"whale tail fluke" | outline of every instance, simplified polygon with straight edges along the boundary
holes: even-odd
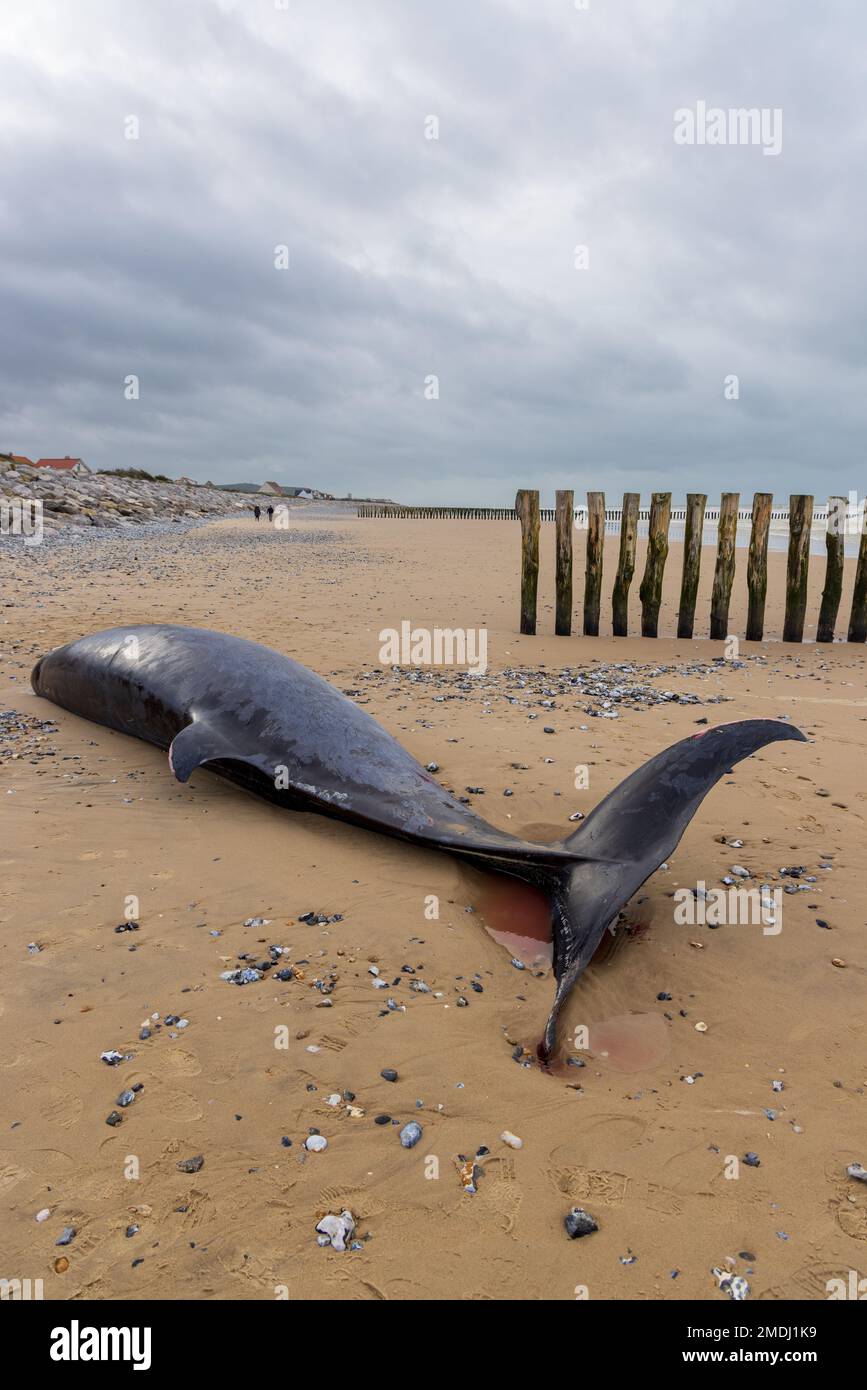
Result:
[[[807,741],[799,729],[781,720],[755,719],[715,726],[687,738],[658,754],[618,785],[588,816],[577,831],[562,843],[581,859],[563,873],[553,896],[554,971],[558,986],[540,1050],[547,1056],[555,1046],[557,1019],[566,998],[593,955],[607,927],[646,879],[671,855],[705,795],[735,763],[777,740]]]

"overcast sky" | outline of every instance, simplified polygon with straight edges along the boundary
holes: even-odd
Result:
[[[263,480],[414,501],[511,504],[517,486],[538,486],[550,506],[555,488],[622,490],[867,492],[867,281],[865,181],[867,6],[860,0],[590,0],[388,0],[141,0],[4,0],[0,20],[0,449],[35,456],[80,455],[93,467],[131,466],[219,481]],[[675,112],[698,105],[782,111],[782,148],[675,143]],[[139,399],[125,398],[127,377],[139,378]],[[278,246],[288,246],[288,270],[275,267]],[[726,399],[728,376],[738,377],[739,399]]]

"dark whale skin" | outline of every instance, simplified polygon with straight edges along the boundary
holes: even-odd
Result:
[[[211,630],[171,625],[115,627],[50,651],[35,666],[31,679],[35,693],[76,714],[168,750],[174,776],[183,781],[203,765],[248,790],[290,809],[316,812],[452,854],[543,888],[551,899],[556,995],[540,1050],[546,1055],[555,1047],[557,1015],[608,926],[642,883],[672,852],[704,796],[732,764],[774,740],[805,740],[793,725],[777,720],[747,720],[707,729],[662,751],[615,788],[568,839],[540,846],[496,829],[449,793],[367,713],[306,667],[260,644]]]

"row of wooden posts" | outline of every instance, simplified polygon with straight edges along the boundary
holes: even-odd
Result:
[[[783,641],[802,642],[805,622],[813,498],[807,495],[791,495],[788,509],[789,539]],[[656,638],[671,515],[671,493],[654,493],[651,498],[646,564],[640,587],[642,636]],[[752,526],[747,565],[748,607],[746,640],[759,642],[763,638],[767,582],[767,554],[773,495],[756,492],[750,514]],[[718,514],[718,542],[710,611],[710,638],[727,638],[730,599],[735,569],[735,550],[739,493],[723,493]],[[540,506],[538,490],[520,490],[514,507],[522,527],[521,602],[520,631],[535,634],[539,561]],[[707,499],[703,493],[687,495],[682,575],[677,630],[677,638],[692,638]],[[588,492],[583,635],[599,636],[605,525],[605,493]],[[556,588],[555,633],[569,636],[572,629],[574,494],[570,489],[556,493]],[[816,641],[832,642],[842,593],[845,537],[838,519],[846,516],[846,498],[830,498],[827,515],[838,517],[837,525],[826,530],[827,560]],[[625,493],[621,514],[619,558],[612,598],[614,636],[626,636],[628,595],[634,575],[640,494]],[[849,642],[864,642],[867,637],[867,535],[862,531],[848,631]]]

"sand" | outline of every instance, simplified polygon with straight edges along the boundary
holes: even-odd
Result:
[[[0,724],[2,763],[0,1277],[43,1278],[46,1298],[417,1299],[720,1299],[714,1266],[747,1275],[754,1298],[825,1298],[827,1280],[867,1272],[867,1190],[844,1171],[865,1156],[867,1066],[861,1022],[867,971],[863,869],[867,711],[863,648],[741,644],[741,663],[711,664],[724,647],[707,641],[553,637],[552,527],[544,527],[538,637],[517,636],[517,528],[513,523],[359,520],[312,509],[285,534],[232,521],[165,536],[137,533],[0,553],[0,710],[53,723],[26,736]],[[589,1029],[585,1068],[524,1066],[512,1054],[536,1043],[553,994],[550,971],[517,970],[481,921],[487,885],[448,859],[312,816],[283,813],[200,771],[183,787],[172,781],[164,754],[35,699],[29,669],[45,649],[103,627],[154,620],[210,626],[270,644],[347,690],[455,791],[484,786],[472,804],[494,824],[539,840],[559,835],[643,760],[708,720],[789,715],[812,741],[769,745],[708,795],[675,854],[627,907],[625,923],[573,994],[562,1033]],[[785,896],[781,932],[675,924],[673,891],[725,875],[735,862],[758,874],[800,864],[819,881],[807,892]],[[408,618],[415,625],[488,628],[488,675],[471,686],[450,672],[419,680],[380,668],[378,633]],[[616,661],[676,668],[649,680],[655,687],[724,703],[666,703],[596,719],[561,696],[549,710],[537,703],[559,669]],[[305,978],[237,987],[219,979],[242,952],[263,956],[271,942],[286,945]],[[354,1213],[363,1249],[342,1253],[316,1246],[316,1221],[346,1207]],[[767,634],[779,637],[784,556],[772,556]],[[659,632],[672,633],[681,554],[673,545]],[[576,1204],[593,1214],[599,1231],[570,1242],[562,1218]],[[424,1126],[421,1144],[407,1151],[380,1113]],[[457,1165],[483,1147],[477,1193],[463,1192]],[[739,551],[731,631],[743,632],[745,555]],[[123,1088],[143,1085],[118,1129],[104,1123]],[[706,550],[697,632],[706,633],[712,555]],[[153,1014],[186,1018],[139,1041],[140,1025]],[[813,560],[808,632],[814,631],[823,564]],[[116,933],[135,894],[139,931]],[[322,1154],[302,1150],[311,1127],[329,1140]],[[323,926],[298,923],[309,909],[343,919]],[[431,986],[431,995],[410,992],[406,964]],[[134,1056],[112,1069],[99,1056],[110,1048]],[[573,768],[590,767],[590,789],[575,791]],[[375,990],[370,965],[400,984]],[[507,670],[538,672],[521,692]],[[748,1150],[762,1163],[725,1175]],[[194,1154],[205,1158],[195,1175],[176,1166]],[[77,1233],[62,1251],[53,1244],[66,1225]],[[524,1141],[518,1151],[499,1140],[506,1129]],[[608,547],[605,614],[615,562]]]

